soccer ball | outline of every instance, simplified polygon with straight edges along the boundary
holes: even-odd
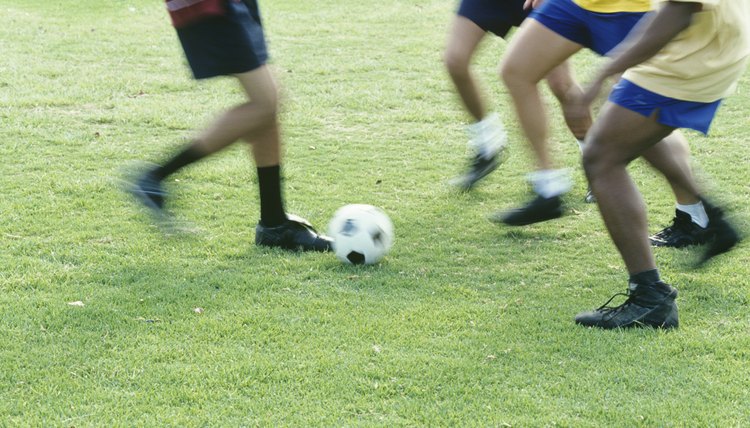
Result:
[[[328,233],[333,239],[333,248],[336,255],[341,261],[350,264],[374,264],[381,260],[390,249],[393,243],[394,235],[392,222],[382,210],[374,206],[362,204],[350,204],[342,207],[337,210],[329,224]]]

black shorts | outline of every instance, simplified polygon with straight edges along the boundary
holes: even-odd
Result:
[[[486,31],[491,32],[500,37],[505,37],[511,28],[520,25],[523,20],[527,17],[530,11],[523,9],[524,0],[462,0],[459,7],[457,14],[470,20]]]
[[[256,0],[227,0],[227,15],[218,17],[214,17],[176,30],[190,67],[196,79],[200,79],[223,75],[229,75],[247,72],[258,68],[266,63],[268,59],[267,50],[258,7]]]

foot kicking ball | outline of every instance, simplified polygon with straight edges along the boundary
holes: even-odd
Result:
[[[353,204],[344,206],[337,210],[329,224],[328,233],[333,239],[333,248],[336,255],[343,263],[354,264],[374,264],[381,260],[391,248],[394,238],[393,224],[387,215],[380,209],[371,205],[359,204]]]

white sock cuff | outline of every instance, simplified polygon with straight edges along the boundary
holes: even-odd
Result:
[[[497,113],[491,113],[480,121],[467,126],[468,131],[470,135],[469,146],[482,156],[489,158],[499,152],[506,143],[507,137],[501,120]]]
[[[567,169],[540,170],[530,173],[527,176],[535,192],[544,198],[548,198],[561,195],[567,193],[572,187],[571,170]]]
[[[705,208],[701,201],[697,202],[699,203],[694,204],[684,205],[677,203],[676,206],[677,210],[687,213],[691,216],[692,222],[703,228],[707,227],[708,223],[708,216],[706,212]]]

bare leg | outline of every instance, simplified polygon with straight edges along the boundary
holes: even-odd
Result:
[[[236,76],[249,98],[248,102],[234,107],[220,115],[209,127],[200,134],[193,146],[207,155],[214,153],[230,145],[240,139],[245,139],[253,143],[253,153],[257,166],[279,165],[280,157],[280,144],[277,119],[278,103],[278,90],[268,67],[263,66],[252,71],[236,75]]]
[[[655,262],[648,237],[647,221],[645,205],[640,193],[631,179],[626,168],[631,161],[653,147],[661,140],[669,135],[674,129],[658,123],[653,117],[648,118],[612,103],[607,102],[600,115],[588,134],[584,151],[584,166],[589,182],[596,197],[601,213],[610,235],[619,251],[630,275],[655,269]],[[681,177],[686,183],[689,178]],[[669,155],[668,151],[661,154]]]
[[[539,92],[538,83],[556,67],[583,47],[558,35],[533,19],[526,19],[510,44],[500,70],[501,75],[512,97],[522,127],[536,155],[539,169],[552,169],[553,165],[548,152],[548,125],[544,106]]]
[[[463,103],[470,115],[477,121],[482,120],[487,114],[485,104],[479,91],[477,82],[470,70],[470,62],[479,44],[485,35],[485,31],[470,20],[461,16],[456,16],[453,21],[444,55],[444,63]]]
[[[683,134],[678,130],[676,130],[662,141],[643,153],[643,157],[656,169],[660,171],[668,181],[679,204],[688,205],[695,204],[700,201],[699,194],[690,163],[690,150],[687,142]]]

